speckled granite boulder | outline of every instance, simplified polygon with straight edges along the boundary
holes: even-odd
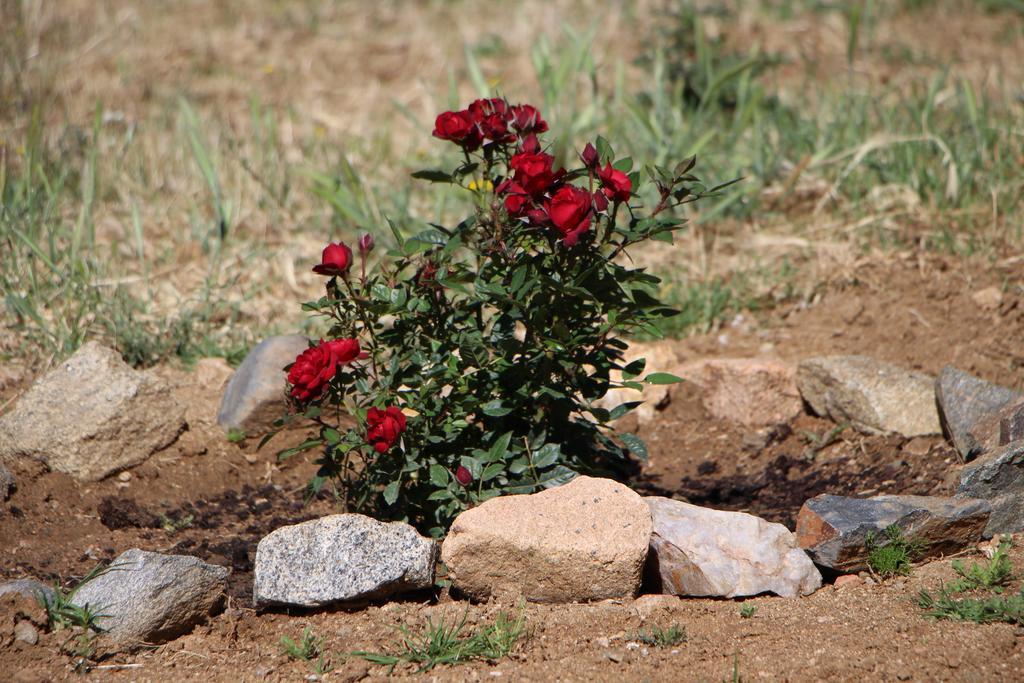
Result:
[[[339,514],[276,529],[258,543],[255,561],[254,600],[257,604],[273,604],[312,607],[334,603],[384,597],[402,592],[432,587],[434,581],[437,547],[435,542],[419,535],[412,526],[399,522],[386,523],[358,514]]]
[[[102,617],[97,621],[107,636],[121,643],[156,643],[165,642],[190,631],[196,625],[204,621],[222,605],[228,573],[226,568],[209,564],[190,556],[160,554],[131,548],[114,559],[106,572],[87,582],[76,591],[72,601],[77,606],[89,605]]]

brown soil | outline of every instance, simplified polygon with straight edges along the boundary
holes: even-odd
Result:
[[[428,617],[468,615],[469,624],[485,621],[512,605],[469,605],[440,592],[413,600],[323,613],[256,612],[250,602],[254,545],[269,530],[335,510],[327,498],[303,504],[301,488],[313,470],[308,460],[275,463],[273,451],[288,438],[257,451],[255,442],[232,444],[210,423],[223,375],[205,366],[197,373],[162,369],[191,407],[192,427],[178,442],[124,476],[84,486],[31,462],[12,465],[19,487],[0,515],[0,547],[7,549],[0,577],[34,576],[48,580],[68,580],[131,547],[194,555],[232,568],[227,611],[185,638],[141,653],[101,656],[100,665],[139,664],[138,668],[93,670],[93,677],[154,680],[185,676],[217,680],[294,680],[309,671],[279,654],[281,636],[297,637],[307,625],[324,638],[331,653],[390,649],[398,626],[418,626]],[[953,577],[949,560],[922,565],[909,579],[838,590],[828,586],[807,599],[755,598],[756,615],[740,619],[736,601],[689,599],[646,615],[644,601],[525,608],[530,634],[511,659],[432,672],[441,680],[492,678],[584,680],[635,679],[668,680],[720,680],[731,676],[734,664],[745,679],[990,679],[1010,676],[1024,665],[1024,632],[1007,625],[977,626],[927,620],[913,603],[917,591]],[[1001,269],[976,262],[956,271],[934,258],[926,263],[870,263],[856,269],[852,277],[825,287],[812,305],[774,312],[762,320],[751,319],[714,334],[677,342],[682,357],[769,355],[792,361],[822,353],[860,352],[933,373],[949,362],[1009,386],[1024,387],[1024,313],[1019,294],[1008,294],[998,309],[980,310],[970,295],[990,283],[1024,276],[1024,265],[1014,261]],[[842,432],[815,453],[809,434],[826,435],[835,425],[810,415],[758,432],[708,417],[693,387],[681,386],[652,422],[637,430],[649,443],[651,457],[634,486],[641,492],[675,496],[713,507],[748,511],[791,526],[801,502],[818,493],[950,493],[959,466],[953,450],[939,437],[913,439]],[[40,646],[0,649],[0,661],[21,680],[71,677],[73,658],[58,653],[63,634],[46,634]],[[674,622],[686,627],[689,641],[673,649],[627,649],[627,634]],[[385,668],[338,656],[339,669],[329,677],[346,681],[386,675]],[[28,379],[6,384],[0,399],[7,402]],[[1013,551],[1018,568],[1024,566],[1024,551]]]

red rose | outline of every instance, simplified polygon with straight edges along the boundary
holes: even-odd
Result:
[[[584,164],[584,166],[592,171],[597,169],[599,165],[599,159],[597,150],[589,141],[580,155],[581,160]]]
[[[318,397],[336,373],[339,365],[347,364],[359,356],[359,345],[357,339],[340,339],[329,341],[321,340],[317,346],[305,350],[298,356],[289,370],[287,381],[292,385],[291,396],[301,402]]]
[[[631,194],[632,185],[628,176],[623,172],[613,168],[610,162],[598,173],[603,186],[603,192],[610,200],[618,202],[628,201]]]
[[[542,119],[539,111],[531,105],[527,104],[521,104],[512,107],[511,112],[514,126],[520,134],[541,133],[548,131],[548,124]]]
[[[460,465],[455,472],[455,479],[461,486],[466,487],[472,483],[473,479],[472,475],[469,469]]]
[[[531,206],[531,199],[528,193],[518,183],[510,182],[502,187],[502,192],[506,194],[504,205],[509,216],[516,218],[522,217]]]
[[[552,167],[554,159],[551,155],[541,152],[534,153],[520,152],[512,157],[509,163],[510,168],[514,171],[514,181],[527,193],[535,197],[543,195],[562,174],[554,172]]]
[[[475,119],[465,110],[456,112],[444,112],[436,118],[433,136],[443,140],[453,141],[463,147],[468,151],[472,151],[479,147],[482,141],[482,134]]]
[[[346,274],[352,263],[353,257],[351,249],[346,245],[342,243],[329,243],[322,253],[322,262],[312,268],[313,271],[321,275],[334,276],[342,276]]]
[[[372,251],[375,245],[375,241],[372,235],[365,233],[358,239],[358,247],[361,254],[365,255]]]
[[[391,406],[383,410],[376,408],[369,409],[366,420],[367,426],[367,442],[379,453],[384,453],[394,446],[397,442],[400,434],[406,430],[406,418],[399,408]]]
[[[566,246],[571,247],[575,245],[582,234],[588,230],[592,217],[593,210],[591,193],[574,186],[568,185],[558,190],[545,204],[547,216],[551,223],[562,236],[563,241]]]
[[[469,105],[467,111],[474,122],[481,123],[488,117],[494,114],[497,114],[508,122],[510,115],[508,104],[503,98],[486,98],[476,100]]]

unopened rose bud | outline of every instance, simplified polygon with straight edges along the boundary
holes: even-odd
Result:
[[[472,483],[473,479],[471,472],[464,466],[459,466],[456,471],[455,478],[461,486],[466,487]]]
[[[599,160],[599,155],[594,145],[588,142],[580,156],[580,157],[584,164],[589,169],[594,169],[597,167]]]
[[[372,251],[375,245],[374,238],[369,233],[365,233],[358,239],[358,247],[361,254],[365,255]]]

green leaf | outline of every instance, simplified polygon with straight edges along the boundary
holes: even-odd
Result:
[[[342,438],[340,432],[336,429],[328,427],[323,430],[322,435],[327,444],[333,445],[339,443]]]
[[[481,406],[484,414],[493,417],[502,417],[512,412],[512,409],[504,407],[502,401],[499,399],[495,399]]]
[[[485,467],[480,477],[482,481],[489,481],[505,471],[505,467],[504,463],[499,462],[497,463],[493,463]]]
[[[432,484],[441,487],[447,486],[449,479],[449,475],[447,469],[437,463],[430,466],[430,480]]]
[[[453,176],[446,172],[439,170],[429,169],[427,170],[420,170],[412,173],[411,176],[414,178],[434,182],[451,183],[453,180]]]
[[[616,420],[622,417],[635,408],[643,404],[643,401],[632,401],[623,403],[611,410],[609,418],[611,420]]]
[[[659,385],[679,383],[684,381],[683,379],[673,374],[664,372],[656,372],[646,376],[643,381],[648,384],[652,384]]]
[[[560,446],[556,443],[547,443],[534,453],[533,458],[534,467],[538,469],[544,469],[554,464],[561,456]]]
[[[639,375],[644,371],[646,364],[646,358],[641,358],[627,364],[622,370],[622,377],[625,379],[631,379]]]
[[[508,450],[509,445],[514,432],[509,431],[498,438],[487,453],[486,458],[488,462],[495,462],[503,459]]]
[[[401,480],[395,480],[386,487],[383,492],[383,496],[386,504],[393,505],[397,500],[400,488]]]
[[[623,442],[624,446],[634,455],[644,461],[648,460],[648,453],[646,445],[641,438],[633,434],[628,433],[618,434],[619,439]]]

